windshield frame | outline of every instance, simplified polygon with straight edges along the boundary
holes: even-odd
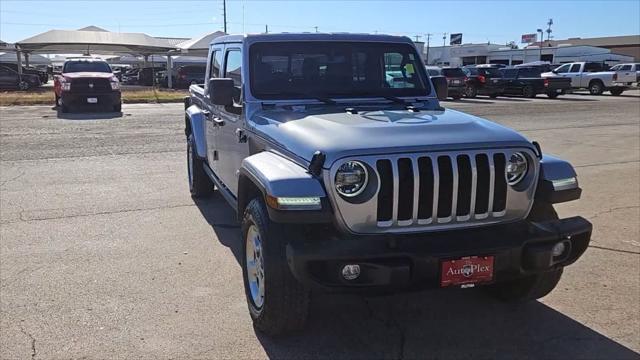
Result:
[[[322,39],[324,40],[300,41],[296,40],[286,41],[261,41],[250,44],[247,50],[248,54],[245,58],[248,75],[248,87],[250,91],[251,97],[257,101],[272,101],[276,102],[281,101],[288,102],[292,101],[299,102],[305,100],[311,100],[315,101],[319,97],[330,98],[331,100],[354,99],[378,99],[388,97],[394,97],[425,98],[430,96],[432,91],[432,86],[417,50],[412,44],[404,42],[379,42],[340,40],[341,41]],[[311,43],[330,45],[338,44],[343,46],[346,44],[350,49],[354,45],[360,45],[365,47],[369,45],[378,46],[387,46],[390,50],[402,48],[414,56],[416,64],[421,66],[414,66],[414,69],[420,82],[421,87],[415,88],[389,88],[388,91],[379,91],[379,88],[367,89],[370,91],[353,91],[346,93],[321,92],[309,91],[295,91],[296,96],[291,93],[288,95],[277,93],[272,94],[263,92],[256,88],[254,82],[254,63],[257,58],[256,49],[271,44],[295,45],[295,43],[301,43],[301,45],[307,45]],[[414,94],[399,94],[397,90],[412,90]]]

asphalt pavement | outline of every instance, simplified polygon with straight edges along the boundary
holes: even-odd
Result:
[[[592,245],[578,262],[567,268],[556,290],[540,301],[518,306],[496,302],[478,289],[431,291],[378,297],[314,295],[307,331],[285,338],[268,338],[254,331],[247,311],[238,261],[239,230],[230,207],[217,195],[210,200],[194,202],[188,193],[182,104],[123,105],[123,114],[71,114],[60,118],[50,106],[0,107],[0,359],[110,358],[193,358],[212,359],[301,358],[396,359],[423,358],[640,359],[640,92],[634,91],[618,96],[569,95],[558,99],[482,98],[443,102],[444,106],[487,118],[520,131],[530,139],[539,141],[544,151],[570,160],[575,165],[583,192],[582,200],[557,206],[561,216],[582,215],[594,223]]]

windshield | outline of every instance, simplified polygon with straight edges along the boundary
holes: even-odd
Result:
[[[499,69],[497,68],[479,68],[478,70],[484,73],[485,76],[490,77],[501,77],[501,73]]]
[[[306,98],[314,96],[337,97],[382,96],[426,96],[430,91],[423,66],[413,47],[407,44],[334,42],[313,42],[259,43],[252,46],[250,51],[251,67],[251,78],[250,82],[253,95],[257,98],[268,99],[283,99]]]
[[[110,67],[107,62],[91,61],[70,61],[65,63],[63,73],[88,72],[99,72],[110,73],[112,72]]]

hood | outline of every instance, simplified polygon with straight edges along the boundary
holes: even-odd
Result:
[[[73,73],[67,73],[61,74],[66,78],[70,79],[83,78],[104,78],[108,79],[114,76],[112,73],[98,72],[75,72]]]
[[[329,167],[337,159],[348,156],[462,149],[490,148],[516,146],[532,147],[531,143],[517,132],[487,120],[453,110],[424,110],[413,112],[403,109],[390,109],[366,111],[360,111],[356,114],[346,113],[342,107],[332,112],[326,108],[314,110],[295,111],[282,108],[258,111],[250,118],[257,132],[310,162],[315,151],[323,151],[326,155],[325,167]]]

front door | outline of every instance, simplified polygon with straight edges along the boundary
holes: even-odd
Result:
[[[588,86],[585,84],[581,84],[582,73],[581,72],[581,64],[577,63],[572,65],[567,74],[567,76],[571,78],[571,85],[575,88],[584,87]]]
[[[233,79],[236,88],[233,104],[229,106],[218,106],[220,118],[222,123],[216,136],[218,149],[218,154],[219,158],[218,162],[219,170],[218,175],[229,190],[235,195],[237,195],[238,178],[241,161],[249,155],[249,149],[243,116],[242,93],[242,52],[239,44],[237,45],[227,45],[225,49],[224,66],[223,77]]]

